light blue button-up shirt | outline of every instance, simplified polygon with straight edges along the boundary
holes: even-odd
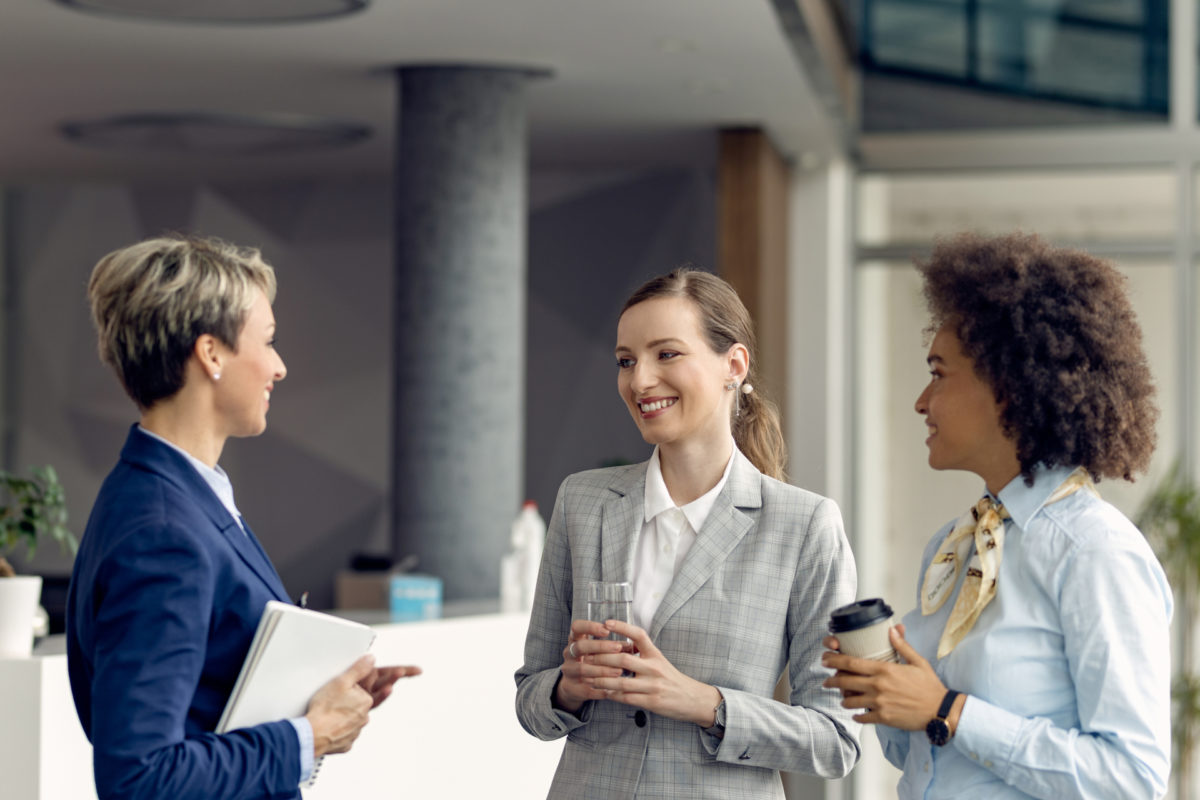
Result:
[[[996,596],[953,652],[938,661],[937,644],[963,581],[939,611],[925,618],[918,607],[903,617],[908,641],[933,667],[946,686],[968,694],[954,738],[944,747],[932,747],[924,731],[908,732],[882,725],[876,728],[887,759],[905,772],[897,788],[899,798],[1154,798],[1165,794],[1170,767],[1170,679],[1169,624],[1174,600],[1158,561],[1138,529],[1114,507],[1083,490],[1049,506],[1043,504],[1073,469],[1037,470],[1032,488],[1019,475],[998,494],[1009,514]],[[934,536],[924,553],[921,576],[950,528],[949,524]]]

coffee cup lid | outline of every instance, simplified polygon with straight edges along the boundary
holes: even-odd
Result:
[[[829,632],[834,633],[852,631],[869,626],[892,616],[892,610],[882,598],[872,598],[858,601],[841,607],[832,612],[829,624]]]

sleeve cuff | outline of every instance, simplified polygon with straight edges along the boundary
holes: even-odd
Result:
[[[558,683],[561,678],[561,670],[554,670],[552,680],[548,680],[550,690],[543,695],[545,705],[542,710],[550,719],[550,738],[558,738],[587,723],[590,719],[593,705],[593,701],[585,701],[577,713],[554,707],[554,697]]]
[[[710,734],[706,728],[699,728],[699,734],[701,745],[710,756],[716,757],[720,748],[724,743],[729,734],[730,706],[729,699],[733,692],[723,687],[716,686],[725,704],[725,714],[726,718],[724,736],[720,737]]]
[[[1006,765],[1010,759],[1013,743],[1019,740],[1025,719],[971,695],[968,695],[959,719],[952,744],[966,757],[997,773],[1002,775],[1001,765]]]
[[[304,716],[287,720],[293,727],[298,737],[300,760],[300,774],[298,785],[308,783],[313,776],[314,756],[314,739],[311,724]]]

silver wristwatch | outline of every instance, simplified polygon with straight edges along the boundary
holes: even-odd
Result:
[[[713,725],[704,729],[705,733],[719,738],[723,738],[725,734],[726,722],[726,704],[723,694],[718,704],[714,709],[715,720]]]

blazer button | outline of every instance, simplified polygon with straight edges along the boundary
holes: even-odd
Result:
[[[647,722],[647,717],[645,711],[639,709],[636,713],[634,718],[635,720],[635,724],[640,728],[645,726]]]

